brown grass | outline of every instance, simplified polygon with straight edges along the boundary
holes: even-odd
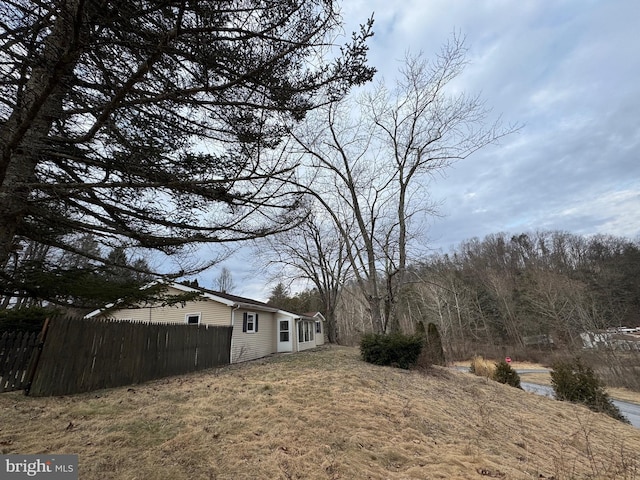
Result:
[[[102,479],[471,479],[494,478],[525,479],[640,478],[637,454],[640,449],[640,431],[585,408],[541,397],[479,377],[436,367],[426,373],[373,366],[359,360],[357,348],[333,347],[306,353],[276,356],[269,359],[123,388],[59,398],[30,398],[14,392],[0,395],[0,448],[3,453],[79,453],[81,480]]]
[[[470,364],[470,368],[473,373],[478,376],[483,377],[490,379],[494,377],[496,366],[495,362],[487,360],[482,357],[478,356],[474,356],[471,360]]]

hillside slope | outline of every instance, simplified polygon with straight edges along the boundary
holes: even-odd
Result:
[[[511,479],[640,478],[640,430],[580,407],[541,397],[471,375],[439,368],[426,374],[373,366],[359,360],[356,348],[331,347],[316,351],[287,355],[134,386],[60,398],[29,398],[15,392],[0,395],[0,448],[3,453],[79,453],[80,479],[397,479],[507,478]]]

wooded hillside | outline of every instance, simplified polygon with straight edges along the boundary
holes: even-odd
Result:
[[[481,240],[476,238],[463,242],[450,253],[433,255],[413,264],[403,289],[399,308],[400,322],[404,331],[413,332],[417,321],[432,322],[438,325],[446,348],[453,358],[464,357],[484,346],[494,350],[498,347],[546,349],[550,340],[558,348],[582,346],[579,333],[615,327],[640,325],[640,247],[637,241],[609,236],[586,237],[559,231],[516,235],[498,234],[490,235]],[[343,294],[339,318],[339,329],[342,341],[349,342],[368,328],[365,311],[347,288]]]

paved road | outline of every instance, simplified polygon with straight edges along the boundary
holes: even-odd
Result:
[[[552,370],[543,368],[541,369],[515,369],[518,374],[524,374],[533,373],[531,374],[538,373],[548,373]]]
[[[616,400],[612,402],[619,408],[621,412],[631,423],[635,427],[640,428],[640,405],[634,403]],[[526,382],[521,382],[521,385],[525,391],[529,391],[538,394],[554,398],[553,387],[539,385]],[[516,370],[519,374],[538,373],[545,373],[550,371],[547,369],[518,369]]]
[[[640,428],[640,405],[632,403],[615,400],[612,402],[619,408],[621,412],[631,423],[635,427]],[[523,390],[545,396],[552,398],[554,398],[553,388],[549,386],[538,385],[525,382],[520,382]]]
[[[631,423],[635,427],[640,428],[640,405],[633,403],[616,400],[612,402],[619,408],[621,412]],[[549,386],[545,386],[521,381],[521,385],[523,390],[552,398],[554,398],[553,388]],[[545,373],[549,372],[549,369],[516,369],[517,373],[520,375],[531,373]],[[456,367],[457,370],[468,372],[470,368],[466,367]]]
[[[552,370],[548,369],[543,368],[539,369],[515,369],[515,370],[518,374],[537,373],[548,373]],[[464,366],[455,366],[451,368],[453,368],[459,371],[465,372],[469,372],[471,368]]]

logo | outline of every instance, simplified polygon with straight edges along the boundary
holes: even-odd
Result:
[[[78,455],[0,455],[0,478],[8,480],[29,479],[70,480],[78,480]]]

